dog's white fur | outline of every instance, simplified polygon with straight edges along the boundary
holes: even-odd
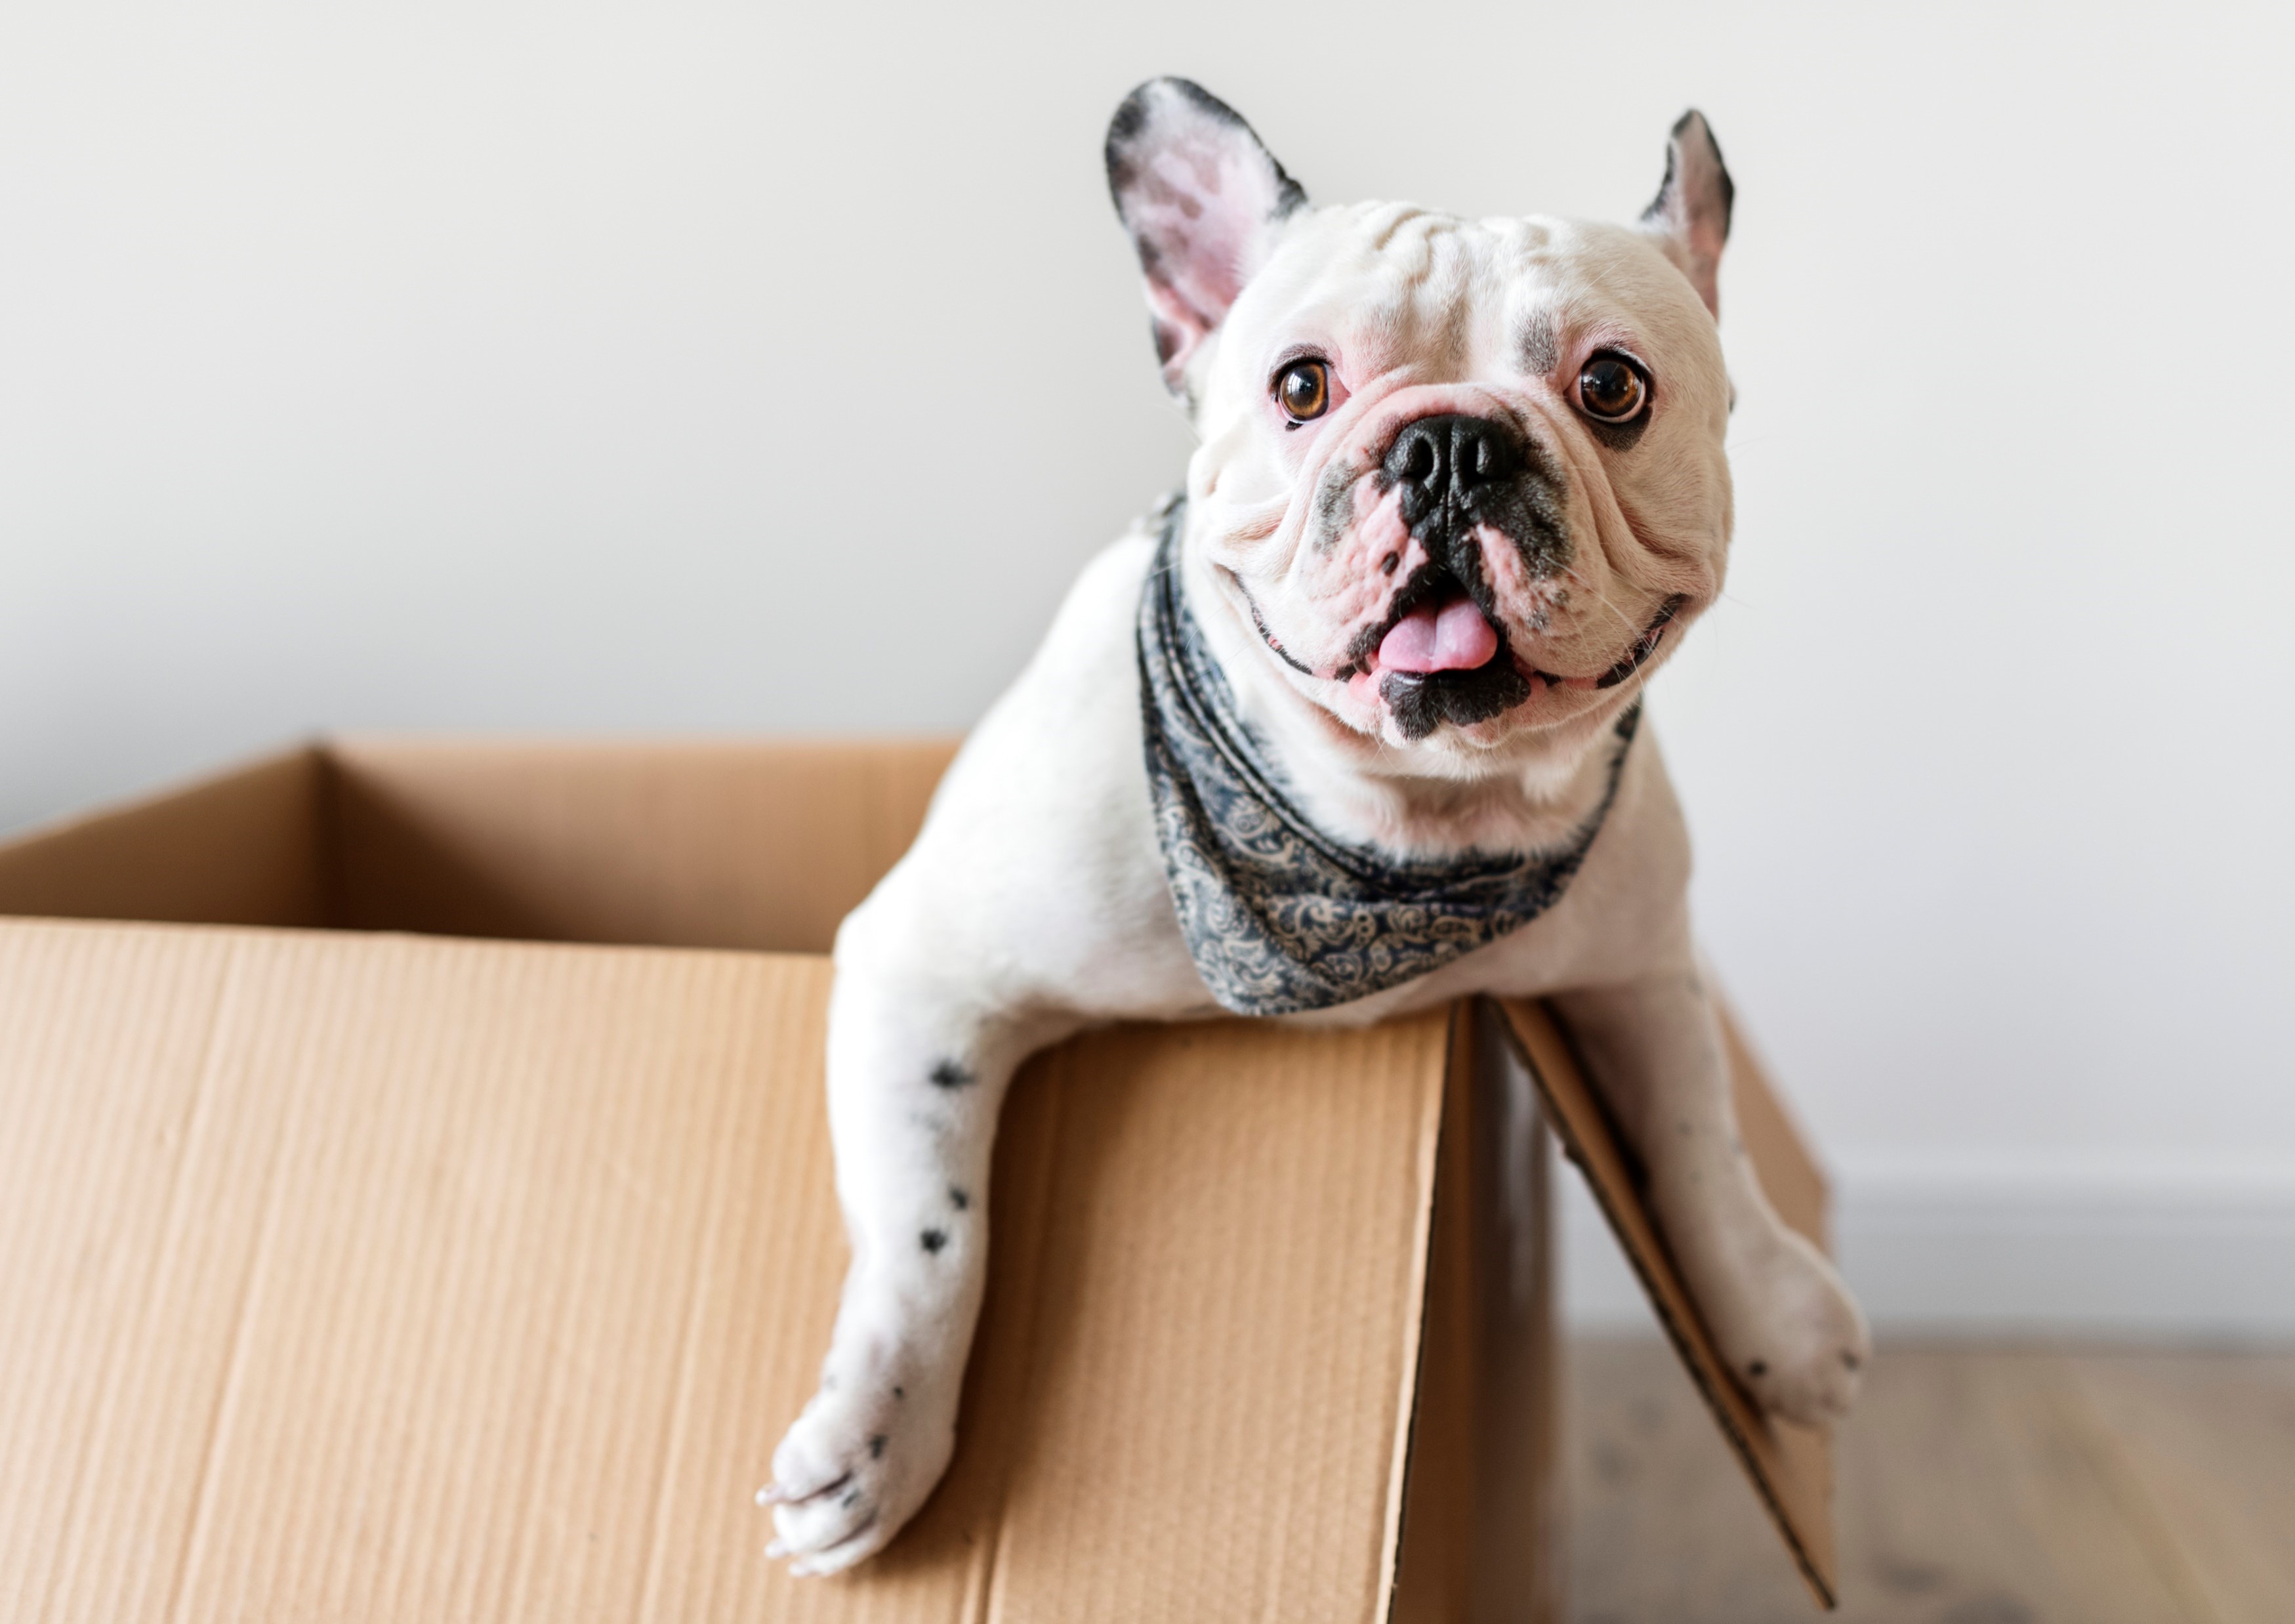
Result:
[[[1723,439],[1730,394],[1711,309],[1728,185],[1701,121],[1678,127],[1666,189],[1639,230],[1539,219],[1468,222],[1396,205],[1285,210],[1283,173],[1223,107],[1168,80],[1140,91],[1125,217],[1140,238],[1169,379],[1190,397],[1202,443],[1189,465],[1181,569],[1207,642],[1300,805],[1333,836],[1411,856],[1552,847],[1589,815],[1604,789],[1613,725],[1647,677],[1596,687],[1666,603],[1680,604],[1657,656],[1719,592],[1731,523]],[[914,847],[839,931],[827,1063],[838,1188],[854,1253],[821,1387],[774,1456],[775,1549],[813,1573],[842,1569],[878,1550],[919,1506],[946,1467],[984,1276],[990,1147],[1007,1081],[1025,1057],[1092,1023],[1217,1015],[1185,945],[1168,892],[1144,764],[1133,627],[1154,543],[1144,528],[1104,551],[1082,574],[1035,658],[966,742]],[[1767,1204],[1736,1140],[1715,1017],[1696,971],[1686,903],[1688,841],[1654,739],[1634,743],[1609,817],[1563,899],[1528,926],[1419,980],[1305,1020],[1363,1024],[1478,992],[1554,998],[1650,1177],[1653,1204],[1725,1356],[1762,1405],[1810,1421],[1846,1410],[1867,1347],[1862,1320],[1832,1269]],[[1504,417],[1565,471],[1570,566],[1554,579],[1530,579],[1497,538],[1485,544],[1507,635],[1549,680],[1505,714],[1409,740],[1370,682],[1303,673],[1268,645],[1327,673],[1408,567],[1380,575],[1381,551],[1416,547],[1362,483],[1343,537],[1315,539],[1318,493],[1334,466],[1369,469],[1401,422],[1459,410]],[[1597,347],[1643,362],[1655,382],[1650,422],[1629,450],[1605,447],[1572,403],[1572,382]],[[1347,394],[1324,419],[1294,430],[1269,399],[1270,375],[1303,342],[1329,358]]]

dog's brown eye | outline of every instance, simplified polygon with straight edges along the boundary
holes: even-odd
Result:
[[[1293,362],[1278,375],[1274,389],[1278,404],[1295,423],[1319,418],[1328,409],[1330,390],[1327,364],[1320,360],[1309,358]]]
[[[1646,404],[1650,389],[1645,376],[1632,363],[1617,355],[1604,354],[1590,358],[1580,373],[1578,388],[1580,404],[1589,415],[1604,421],[1620,424],[1638,415]]]

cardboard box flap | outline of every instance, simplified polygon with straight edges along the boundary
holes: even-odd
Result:
[[[1829,1434],[1758,1412],[1719,1357],[1638,1188],[1630,1157],[1587,1079],[1563,1027],[1544,1002],[1504,1002],[1505,1016],[1539,1088],[1554,1130],[1581,1171],[1647,1293],[1659,1320],[1744,1468],[1820,1605],[1837,1606],[1837,1575],[1831,1513],[1832,1470]],[[1743,1136],[1764,1188],[1788,1223],[1821,1246],[1825,1245],[1824,1179],[1726,1011],[1724,1019]]]
[[[1727,1002],[1719,1003],[1718,1014],[1733,1084],[1733,1102],[1741,1137],[1769,1201],[1784,1221],[1823,1251],[1831,1252],[1828,1184],[1782,1095],[1775,1089]],[[1703,977],[1709,987],[1719,983],[1710,970]]]
[[[0,1497],[0,1612],[111,1624],[236,1619],[972,1620],[1383,1619],[1409,1580],[1396,1571],[1450,1031],[1442,1013],[1359,1034],[1243,1024],[1107,1031],[1041,1057],[1016,1085],[996,1162],[991,1293],[953,1471],[911,1530],[860,1575],[802,1582],[759,1555],[770,1530],[749,1498],[818,1367],[845,1260],[820,1095],[828,963],[805,958],[312,933],[0,922],[0,1270],[13,1297],[0,1342],[8,1473]]]

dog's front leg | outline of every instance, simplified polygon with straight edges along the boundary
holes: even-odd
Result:
[[[818,1391],[775,1451],[772,1482],[759,1498],[774,1506],[775,1555],[793,1556],[796,1572],[832,1573],[866,1557],[887,1542],[930,1494],[951,1458],[961,1381],[983,1295],[987,1257],[988,1179],[997,1115],[1012,1071],[1025,1054],[1060,1034],[1027,1026],[999,1012],[978,980],[918,966],[911,931],[874,930],[864,909],[840,936],[828,1046],[829,1104],[839,1197],[853,1255]]]
[[[1737,1134],[1726,1058],[1715,1011],[1694,969],[1685,964],[1625,984],[1571,992],[1556,1000],[1594,1076],[1649,1174],[1651,1200],[1670,1249],[1703,1313],[1722,1356],[1761,1407],[1810,1424],[1837,1418],[1851,1407],[1870,1343],[1861,1315],[1830,1263],[1816,1248],[1784,1225],[1763,1194]]]

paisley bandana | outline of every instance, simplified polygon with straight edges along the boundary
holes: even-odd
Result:
[[[1532,856],[1472,854],[1456,860],[1404,861],[1330,839],[1286,799],[1259,744],[1235,714],[1231,690],[1206,649],[1180,585],[1178,542],[1185,504],[1173,502],[1143,593],[1137,636],[1148,774],[1169,885],[1192,959],[1213,997],[1229,1011],[1259,1016],[1341,1006],[1425,975],[1521,927],[1554,905],[1579,869],[1615,797],[1639,714],[1638,703],[1621,716],[1603,799],[1563,848]]]

